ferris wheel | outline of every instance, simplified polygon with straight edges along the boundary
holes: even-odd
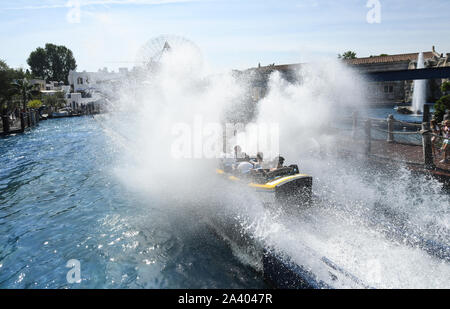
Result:
[[[137,54],[135,62],[139,65],[148,68],[150,68],[160,63],[161,59],[165,53],[182,48],[188,48],[195,53],[201,58],[201,53],[199,48],[191,41],[187,39],[180,36],[172,35],[162,35],[148,41],[147,43],[142,46]]]

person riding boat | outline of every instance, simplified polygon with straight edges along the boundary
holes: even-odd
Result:
[[[449,121],[448,119],[443,122],[442,134],[444,138],[442,148],[441,148],[443,152],[444,158],[439,162],[442,163],[446,164],[450,163],[449,159],[448,158],[450,150],[450,119]]]
[[[249,162],[243,161],[245,162],[240,162],[237,166],[237,171],[238,169],[239,173],[245,175],[251,173],[252,169],[253,171],[254,165]]]
[[[270,169],[270,171],[274,171],[278,169],[283,168],[284,166],[285,159],[281,156],[279,156],[278,159],[277,167],[275,168]]]
[[[242,152],[242,148],[238,145],[237,144],[234,148],[234,157],[236,160],[240,159],[244,157],[243,155],[244,153]]]
[[[263,154],[262,152],[258,152],[257,154],[256,161],[251,161],[251,162],[253,165],[255,170],[260,169],[264,168],[263,167]]]

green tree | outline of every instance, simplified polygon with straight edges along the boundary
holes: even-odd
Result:
[[[12,83],[15,76],[15,71],[9,67],[4,60],[0,60],[0,106],[1,114],[4,115],[8,113],[6,112],[10,109],[12,97],[16,94],[16,90],[13,86]]]
[[[442,121],[445,114],[446,110],[450,110],[450,95],[446,95],[442,97],[436,102],[436,103],[434,107],[435,110],[434,115],[437,121],[440,122]]]
[[[0,70],[3,70],[1,71],[9,69],[9,67],[4,60],[0,59]]]
[[[63,81],[66,85],[68,82],[68,77],[70,70],[75,70],[77,66],[76,61],[71,50],[64,46],[59,46],[52,44],[46,44],[44,49],[40,47],[31,53],[27,61],[27,62],[31,69],[33,76],[42,78],[48,81]]]
[[[346,60],[350,59],[354,59],[358,58],[355,56],[357,55],[356,52],[350,51],[348,51],[344,53],[341,55],[340,53],[338,56],[339,59],[343,59]]]
[[[9,88],[12,81],[11,75],[10,73],[10,69],[6,62],[0,59],[0,100],[3,104],[3,102],[7,93],[7,89]]]
[[[49,75],[50,65],[49,65],[46,51],[42,48],[38,47],[35,51],[32,52],[27,60],[28,65],[29,65],[33,75],[34,76],[38,78],[42,78],[46,79]]]
[[[27,79],[20,79],[22,80],[17,80],[13,82],[13,86],[15,90],[16,93],[21,96],[23,107],[25,110],[27,106],[27,102],[32,99],[34,95],[38,95],[40,93],[39,92],[35,90],[33,85],[29,83]]]
[[[445,93],[450,92],[450,81],[448,81],[444,82],[441,86],[441,90],[443,94],[447,94]]]
[[[65,104],[65,97],[63,93],[61,92],[57,92],[56,94],[52,95],[44,96],[43,100],[43,104],[48,107],[59,108],[63,107]]]
[[[21,96],[23,101],[23,98],[21,88],[23,85],[23,80],[31,77],[31,73],[29,71],[25,71],[21,68],[17,69],[10,68],[4,60],[0,60],[0,109],[2,114],[5,115],[10,111],[14,110],[17,106],[17,96]],[[33,95],[35,95],[39,92],[31,91],[31,95],[25,96],[29,98]]]

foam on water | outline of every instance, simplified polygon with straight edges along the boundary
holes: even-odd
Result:
[[[239,102],[249,93],[248,82],[237,81],[231,74],[210,76],[202,69],[191,64],[199,60],[191,59],[187,50],[179,52],[175,50],[162,57],[160,70],[142,81],[124,81],[127,88],[120,93],[121,97],[110,106],[110,114],[103,116],[102,121],[105,131],[116,145],[115,173],[127,186],[149,197],[164,201],[161,205],[175,209],[184,215],[189,214],[199,219],[210,216],[229,216],[241,223],[235,227],[266,246],[289,255],[294,261],[311,269],[318,277],[339,288],[347,284],[331,282],[321,260],[324,256],[362,280],[367,286],[392,288],[415,287],[450,287],[450,267],[448,259],[449,219],[449,197],[438,182],[414,175],[404,168],[396,168],[390,174],[361,162],[350,162],[325,154],[336,148],[335,140],[325,131],[341,108],[352,108],[364,101],[364,83],[340,63],[333,61],[306,66],[298,74],[299,84],[288,83],[277,73],[271,74],[267,96],[257,103],[256,123],[276,122],[280,124],[280,148],[288,163],[298,163],[303,171],[314,176],[314,190],[321,202],[298,217],[288,216],[278,211],[267,209],[251,193],[225,189],[213,176],[214,162],[199,159],[177,160],[170,154],[174,138],[172,128],[180,123],[190,124],[200,115],[204,121],[221,123],[224,111]],[[431,243],[438,243],[444,253],[435,255],[428,252]]]
[[[421,179],[420,186],[415,178],[407,170],[400,170],[399,175],[386,180],[384,176],[371,173],[369,178],[352,169],[353,162],[346,164],[340,162],[316,164],[309,172],[315,176],[315,192],[321,195],[322,201],[313,208],[306,210],[297,218],[279,216],[270,223],[269,233],[256,233],[268,245],[288,254],[295,261],[312,269],[319,277],[329,281],[325,266],[318,261],[324,256],[369,286],[379,288],[448,288],[449,284],[448,279],[450,274],[448,241],[449,237],[448,220],[449,197],[440,191],[440,185],[431,180]],[[421,239],[440,244],[441,256],[437,257],[425,250],[427,244],[420,241]],[[337,283],[329,282],[333,287]],[[312,163],[308,159],[304,163]]]

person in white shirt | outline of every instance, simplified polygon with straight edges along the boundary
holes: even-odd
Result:
[[[448,156],[449,151],[450,153],[450,145],[449,147],[450,141],[450,120],[445,120],[443,124],[444,124],[444,127],[442,129],[442,134],[444,138],[442,149],[444,153],[444,158],[439,162],[445,164],[449,163]]]
[[[240,159],[244,157],[242,151],[241,147],[238,145],[237,144],[234,148],[234,158],[237,159],[235,160]]]
[[[262,152],[258,152],[257,156],[256,161],[252,161],[251,163],[253,164],[255,170],[256,169],[262,169],[263,167],[263,154]]]
[[[254,167],[252,163],[248,162],[245,161],[238,164],[237,169],[240,173],[244,175],[249,174]]]
[[[440,134],[440,128],[437,123],[435,118],[433,118],[430,123],[432,133],[435,134],[431,139],[432,145],[432,152],[435,157],[437,156],[437,151],[440,151],[440,148],[436,149],[436,145],[438,141],[438,137]]]

